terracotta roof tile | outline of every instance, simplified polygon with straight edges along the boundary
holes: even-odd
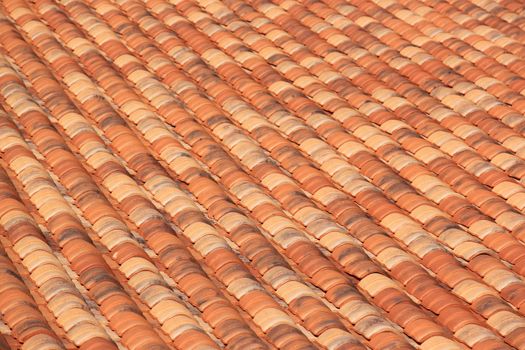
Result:
[[[525,88],[525,6],[514,0],[323,0],[319,1],[273,0],[114,0],[7,0],[0,4],[0,261],[0,349],[151,349],[272,348],[295,349],[511,349],[525,348],[525,186],[524,94]]]

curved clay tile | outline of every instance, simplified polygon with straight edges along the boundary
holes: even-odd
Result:
[[[525,349],[525,44],[525,5],[515,0],[65,0],[6,0],[0,3],[0,273],[0,349],[244,349]]]

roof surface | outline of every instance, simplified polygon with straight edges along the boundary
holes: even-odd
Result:
[[[196,349],[385,349],[525,349],[525,4],[517,0],[87,0],[3,0],[0,11],[0,349]]]

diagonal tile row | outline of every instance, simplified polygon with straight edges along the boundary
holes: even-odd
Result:
[[[519,2],[439,0],[305,0],[144,0],[5,0],[0,6],[0,188],[0,263],[3,269],[0,302],[1,321],[10,329],[0,340],[0,348],[47,349],[168,349],[254,348],[323,349],[500,349],[525,348],[525,127],[524,22]]]

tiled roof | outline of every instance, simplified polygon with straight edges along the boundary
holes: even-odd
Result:
[[[144,350],[177,349],[371,349],[478,350],[525,349],[525,3],[518,0],[2,0],[0,10],[0,349],[34,350],[69,349],[121,349]]]

